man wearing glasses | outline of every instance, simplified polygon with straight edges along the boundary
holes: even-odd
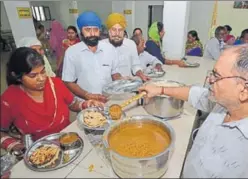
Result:
[[[209,75],[208,79],[209,83],[209,89],[195,86],[189,87],[181,87],[177,88],[171,87],[167,88],[148,85],[141,87],[140,91],[147,91],[147,97],[151,97],[163,94],[187,101],[192,104],[195,108],[207,112],[211,112],[200,128],[194,142],[191,150],[187,156],[183,173],[184,178],[248,178],[248,45],[243,45],[225,50],[220,57],[213,70]]]
[[[225,27],[221,26],[218,26],[215,31],[215,37],[211,38],[206,44],[204,50],[204,52],[203,57],[209,59],[217,60],[220,56],[221,53],[224,48],[224,42],[225,32]]]

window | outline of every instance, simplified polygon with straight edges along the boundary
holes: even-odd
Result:
[[[51,20],[51,16],[49,7],[47,6],[31,6],[33,17],[38,21],[47,21]]]

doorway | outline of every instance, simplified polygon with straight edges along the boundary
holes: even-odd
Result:
[[[148,28],[150,27],[152,23],[156,21],[161,22],[163,22],[163,12],[164,6],[162,5],[149,5],[148,8]]]

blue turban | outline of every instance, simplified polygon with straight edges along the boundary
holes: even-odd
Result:
[[[96,13],[91,11],[86,11],[88,12],[83,12],[82,15],[81,13],[77,19],[77,23],[78,27],[80,30],[81,31],[83,27],[88,26],[95,26],[99,28],[101,28],[101,24],[102,24],[101,20],[97,15]]]

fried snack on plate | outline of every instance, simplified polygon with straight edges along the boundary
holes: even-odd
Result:
[[[60,149],[58,146],[51,144],[53,145],[43,145],[39,147],[33,152],[29,158],[29,161],[34,165],[40,167],[46,167],[55,165],[56,161],[59,157]]]

